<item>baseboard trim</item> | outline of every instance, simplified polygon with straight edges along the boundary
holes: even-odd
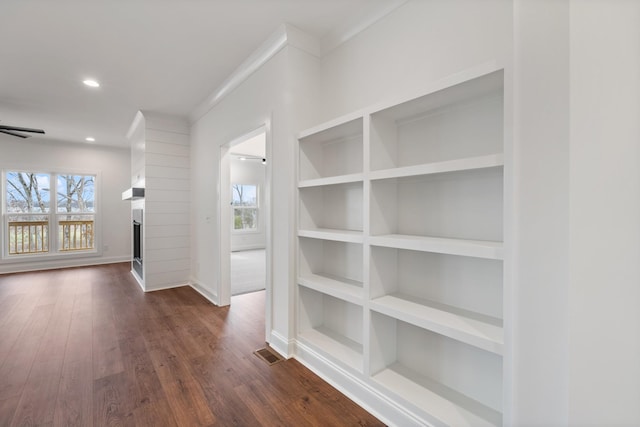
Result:
[[[288,359],[292,357],[294,353],[295,344],[293,340],[289,340],[273,329],[270,334],[270,338],[269,345],[278,353],[283,357]]]
[[[134,279],[138,284],[143,292],[145,292],[145,289],[144,282],[139,276],[135,270],[131,269],[130,272]]]
[[[13,264],[9,263],[0,263],[0,274],[52,270],[66,268],[85,267],[87,266],[113,264],[117,263],[130,262],[131,256],[115,256],[113,257],[95,257],[60,259],[29,262],[22,262]]]
[[[214,305],[218,306],[217,297],[216,295],[208,291],[206,287],[198,282],[196,279],[191,278],[189,282],[189,286],[197,292]]]
[[[356,375],[328,359],[307,345],[296,340],[294,358],[323,379],[387,425],[391,426],[414,427],[428,426],[432,424],[402,406],[374,388],[361,374]]]
[[[180,283],[176,284],[164,285],[158,287],[150,288],[146,288],[146,285],[144,291],[148,293],[149,292],[151,292],[165,290],[183,287],[185,286],[189,286],[189,284],[187,283]]]

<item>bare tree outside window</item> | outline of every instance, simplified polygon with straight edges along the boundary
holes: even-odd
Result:
[[[49,213],[50,176],[48,174],[24,172],[7,172],[7,213]]]
[[[7,232],[9,255],[39,253],[45,253],[49,251],[49,218],[48,214],[50,209],[50,175],[41,173],[10,171],[6,173],[6,204],[5,208],[8,215],[8,228]]]
[[[90,175],[67,175],[59,174],[57,178],[57,206],[59,230],[58,241],[59,250],[64,251],[94,249],[94,224],[95,202],[94,189],[95,177]]]
[[[57,209],[59,213],[77,213],[94,212],[94,182],[95,178],[92,176],[70,175],[58,175],[57,195],[58,199]]]
[[[92,250],[95,246],[95,175],[51,174],[34,172],[6,171],[5,211],[8,220],[6,237],[10,256],[50,252],[50,238],[57,242],[57,251],[73,251]],[[58,232],[50,235],[50,227],[51,223]]]

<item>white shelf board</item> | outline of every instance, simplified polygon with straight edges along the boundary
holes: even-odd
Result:
[[[299,277],[298,280],[299,285],[303,286],[351,303],[362,306],[363,300],[363,283],[358,281],[327,274],[307,274]]]
[[[311,329],[298,334],[298,339],[326,356],[334,359],[362,373],[363,359],[363,346],[325,327],[321,326],[314,329]]]
[[[473,257],[503,260],[503,243],[501,242],[458,239],[394,234],[371,236],[369,240],[370,245],[402,249]]]
[[[326,141],[363,134],[363,122],[364,110],[360,111],[356,111],[323,123],[303,131],[298,134],[298,138],[301,142],[304,140],[312,142],[321,142]]]
[[[501,355],[503,351],[504,336],[502,327],[464,316],[464,315],[444,310],[444,305],[429,304],[429,301],[410,300],[408,296],[402,295],[387,295],[370,301],[370,308],[375,311],[411,324],[437,333],[490,352]]]
[[[363,231],[345,230],[320,228],[318,229],[302,229],[298,230],[298,236],[326,240],[337,241],[351,243],[363,243]]]
[[[419,408],[424,408],[434,420],[442,424],[453,426],[494,427],[501,424],[502,415],[498,412],[481,404],[415,372],[397,363],[372,376],[374,380],[383,386]]]
[[[376,180],[405,177],[424,175],[481,169],[504,166],[504,158],[503,154],[494,154],[488,155],[438,162],[395,168],[374,171],[370,172],[370,180]]]
[[[298,188],[318,187],[323,186],[342,184],[359,182],[363,181],[363,173],[355,173],[357,174],[352,174],[336,176],[322,178],[303,180],[299,181]]]
[[[396,99],[373,108],[371,114],[383,116],[393,120],[401,120],[459,102],[498,91],[503,90],[504,85],[503,72],[503,67],[498,64],[487,63],[472,69],[466,70],[430,84],[423,90],[421,95],[416,97]]]

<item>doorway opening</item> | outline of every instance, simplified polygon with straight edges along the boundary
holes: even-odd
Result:
[[[266,228],[264,211],[269,205],[264,199],[266,183],[266,133],[262,132],[230,147],[231,217],[231,251],[230,294],[233,296],[265,289],[266,283]]]
[[[265,125],[222,146],[220,156],[220,235],[220,277],[218,293],[218,303],[222,306],[231,304],[231,296],[244,294],[265,289],[265,329],[270,330],[271,308],[271,244],[270,167],[269,154],[270,148],[268,126]]]

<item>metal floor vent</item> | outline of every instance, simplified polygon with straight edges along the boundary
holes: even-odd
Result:
[[[269,348],[262,348],[255,351],[254,352],[259,358],[266,362],[270,366],[284,360],[282,357]]]

